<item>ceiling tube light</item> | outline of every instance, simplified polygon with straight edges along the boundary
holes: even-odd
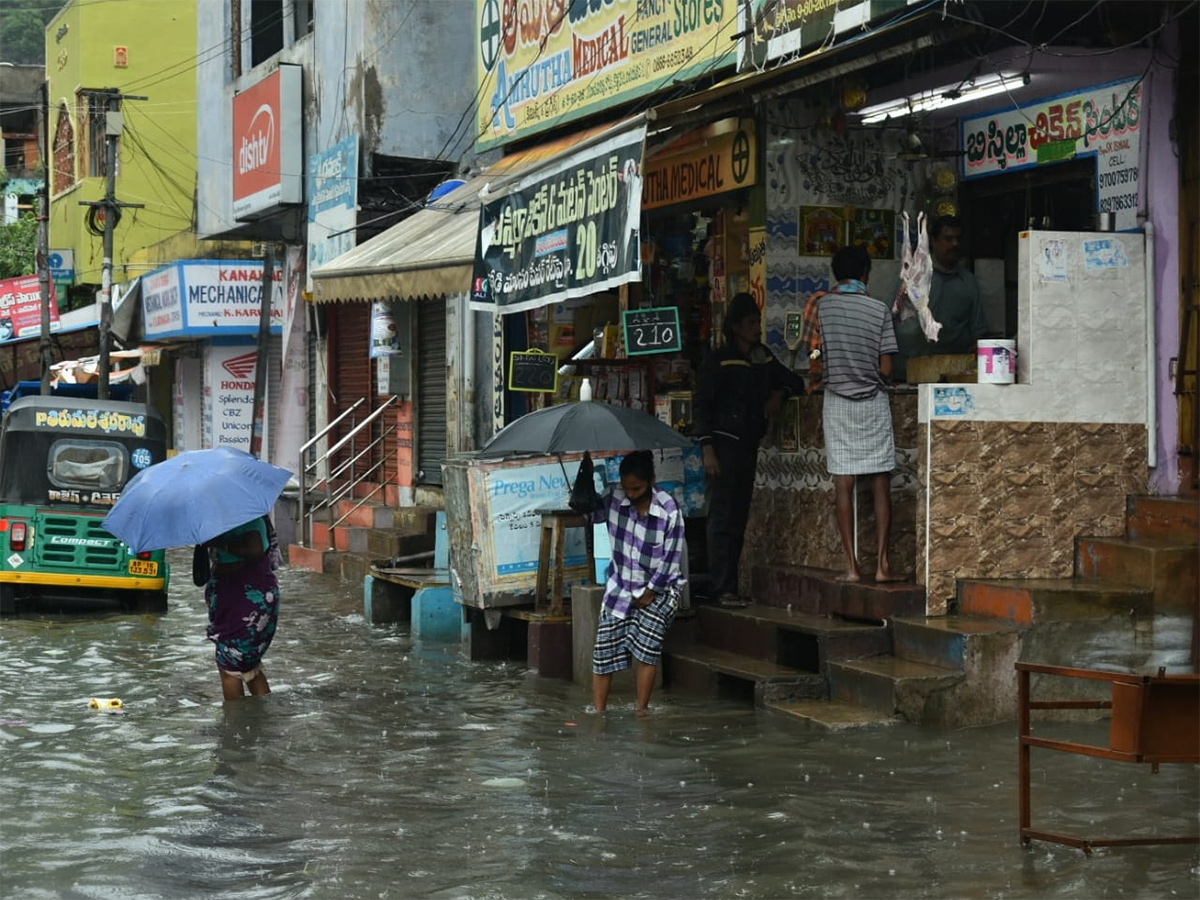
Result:
[[[962,85],[949,85],[884,103],[863,108],[857,112],[863,125],[877,124],[888,119],[910,114],[931,111],[1022,88],[1030,83],[1029,74],[999,73],[980,78]]]

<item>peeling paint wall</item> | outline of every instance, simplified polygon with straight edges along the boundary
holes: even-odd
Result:
[[[471,150],[474,134],[469,128],[446,146],[461,116],[474,97],[473,37],[475,18],[473,0],[323,0],[315,6],[315,30],[240,78],[234,78],[230,51],[214,57],[211,49],[230,42],[233,0],[197,0],[200,9],[197,46],[200,61],[197,69],[199,168],[199,232],[207,237],[235,227],[232,212],[232,102],[235,92],[256,83],[281,63],[298,63],[304,69],[304,159],[354,134],[361,135],[361,177],[371,177],[371,154],[413,158],[458,157]]]

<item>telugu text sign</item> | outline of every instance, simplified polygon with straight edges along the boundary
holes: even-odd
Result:
[[[1114,212],[1118,230],[1136,227],[1140,174],[1140,147],[1143,83],[1139,80],[1129,80],[1039,101],[1024,106],[963,120],[963,178],[973,178],[1037,166],[1039,150],[1043,145],[1075,141],[1074,158],[1095,155],[1097,168],[1097,212]]]
[[[0,281],[0,342],[39,335],[41,331],[41,286],[39,276],[29,275]],[[54,282],[49,282],[49,297],[50,331],[58,331],[60,326]]]
[[[495,200],[482,199],[471,300],[477,308],[491,308],[508,313],[535,308],[610,289],[640,279],[640,217],[642,188],[641,167],[645,130],[644,125],[618,133],[592,147],[565,156],[522,177]]]
[[[478,34],[477,73],[480,101],[477,124],[477,145],[483,149],[537,132],[710,73],[733,62],[738,15],[736,0],[476,0]]]
[[[308,176],[308,208],[307,255],[308,282],[307,289],[311,291],[311,271],[335,259],[355,246],[357,217],[357,190],[359,139],[357,135],[352,135],[327,150],[309,157]]]

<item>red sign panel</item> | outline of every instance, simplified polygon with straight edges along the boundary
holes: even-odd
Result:
[[[41,328],[41,287],[38,275],[30,275],[0,281],[0,342],[39,335]],[[50,331],[57,331],[60,326],[54,283],[50,281]]]
[[[253,86],[235,95],[233,102],[233,211],[236,219],[250,218],[282,204],[302,203],[302,144],[301,119],[302,107],[300,66],[283,66]]]

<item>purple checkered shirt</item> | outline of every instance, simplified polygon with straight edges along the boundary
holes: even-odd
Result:
[[[615,487],[605,499],[605,507],[596,512],[596,522],[606,522],[612,544],[612,558],[609,568],[603,605],[616,617],[623,618],[628,614],[634,599],[651,589],[657,595],[684,583],[681,568],[684,534],[683,518],[671,494],[653,486],[650,506],[643,517],[620,489]]]

